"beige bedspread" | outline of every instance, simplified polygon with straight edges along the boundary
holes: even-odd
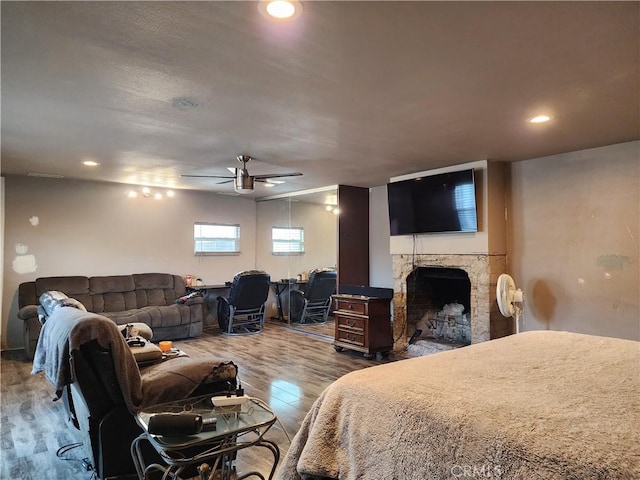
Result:
[[[364,369],[344,376],[325,390],[308,413],[276,476],[280,480],[324,478],[381,480],[386,479],[468,479],[472,478],[525,479],[640,479],[640,342],[561,332],[537,331],[524,333],[459,349]]]

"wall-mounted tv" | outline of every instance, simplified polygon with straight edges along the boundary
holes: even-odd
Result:
[[[420,233],[466,232],[477,232],[476,200],[475,195],[474,173],[473,169],[464,170],[421,177],[387,184],[389,211],[390,231],[391,235],[408,235]]]

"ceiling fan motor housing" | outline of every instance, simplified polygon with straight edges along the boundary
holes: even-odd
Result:
[[[254,177],[249,175],[246,169],[236,169],[236,175],[234,181],[234,189],[237,193],[244,194],[253,192],[254,188]]]

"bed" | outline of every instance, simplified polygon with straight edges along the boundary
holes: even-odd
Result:
[[[385,364],[350,373],[340,378],[324,391],[307,414],[276,475],[278,480],[319,479],[452,479],[461,478],[536,479],[640,479],[640,342],[564,332],[537,331],[524,333],[437,354]]]

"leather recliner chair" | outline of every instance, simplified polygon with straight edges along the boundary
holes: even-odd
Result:
[[[225,334],[234,335],[257,333],[261,332],[264,326],[266,311],[266,302],[268,298],[270,287],[270,274],[260,270],[247,270],[235,275],[231,285],[228,298],[218,297],[217,315],[220,328]]]
[[[329,313],[331,309],[332,295],[336,292],[337,274],[335,269],[321,268],[311,271],[305,291],[293,290],[289,294],[290,310],[290,322],[298,324],[314,324],[326,322]]]

